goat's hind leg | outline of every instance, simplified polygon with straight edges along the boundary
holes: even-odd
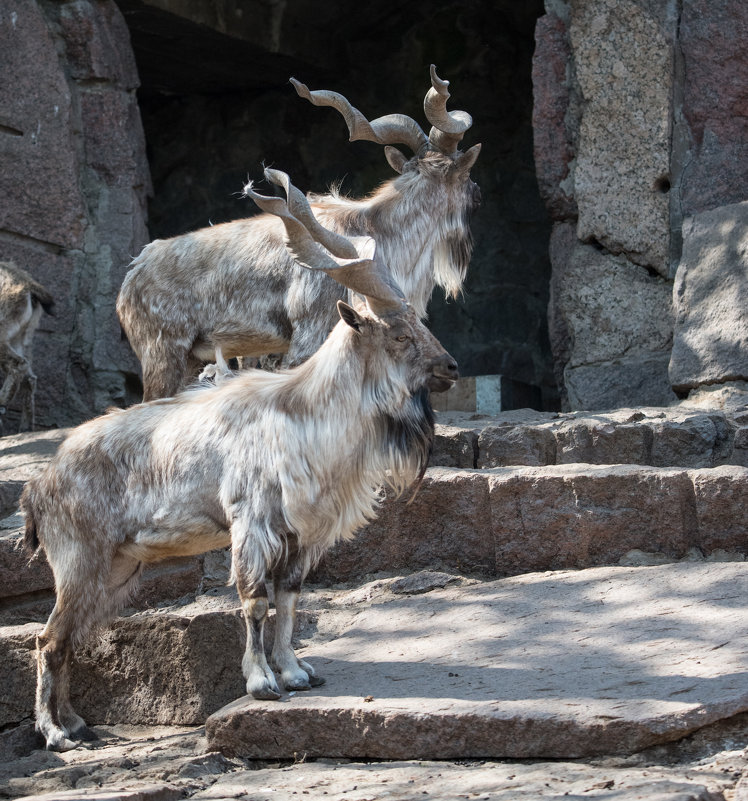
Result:
[[[70,674],[73,657],[72,649],[69,649],[63,662],[59,677],[58,702],[58,713],[60,726],[69,733],[69,739],[76,741],[93,741],[100,738],[88,727],[83,719],[73,709],[69,696]]]
[[[274,644],[271,655],[271,664],[281,675],[281,682],[286,690],[307,690],[325,683],[325,679],[317,675],[313,667],[305,661],[297,658],[292,646],[292,640],[296,614],[296,608],[303,580],[308,572],[308,563],[303,554],[296,550],[291,550],[282,564],[274,569],[273,574],[276,615]]]
[[[73,651],[72,644],[74,629],[74,619],[57,597],[58,601],[43,632],[37,637],[37,657],[36,730],[43,735],[48,750],[65,751],[77,747],[76,738],[88,732],[85,722],[74,713],[69,698],[69,669]]]
[[[66,569],[54,571],[57,584],[57,601],[45,628],[37,640],[37,654],[38,676],[36,702],[36,729],[45,738],[47,749],[59,751],[69,750],[78,746],[82,740],[94,740],[96,736],[71,706],[69,691],[71,666],[73,659],[73,649],[93,627],[106,621],[130,594],[136,585],[142,569],[142,564],[132,557],[115,555],[112,559],[102,592],[102,567],[94,561],[84,558],[86,554],[76,553],[65,565]],[[57,562],[48,551],[51,564]]]
[[[73,649],[68,647],[58,675],[57,690],[57,708],[60,727],[68,732],[69,739],[77,741],[92,741],[100,738],[88,727],[83,719],[74,710],[69,698],[70,675],[73,658]],[[107,596],[110,600],[109,605],[113,611],[128,601],[138,583],[143,567],[142,563],[136,559],[119,554],[113,558],[107,585]],[[99,613],[104,616],[104,608],[100,608]]]

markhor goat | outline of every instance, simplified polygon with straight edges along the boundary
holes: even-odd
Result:
[[[283,353],[286,367],[300,364],[317,350],[337,320],[334,301],[345,298],[345,289],[322,273],[310,272],[294,264],[284,249],[282,224],[268,214],[213,226],[147,245],[127,273],[116,304],[122,327],[143,367],[144,401],[175,394],[196,376],[204,362]],[[472,251],[469,217],[480,201],[480,192],[468,175],[479,154],[480,144],[460,153],[456,147],[473,121],[465,111],[447,112],[448,82],[440,80],[431,66],[432,86],[424,102],[426,117],[433,126],[428,138],[415,121],[403,115],[390,115],[370,122],[342,96],[334,92],[314,91],[291,79],[298,93],[315,104],[335,107],[347,121],[351,140],[364,139],[386,145],[387,160],[401,175],[387,182],[369,196],[357,201],[334,194],[311,198],[315,216],[327,228],[349,236],[371,236],[376,240],[380,259],[422,320],[435,283],[456,296],[462,285]],[[404,143],[416,154],[409,160],[389,144]]]
[[[319,350],[303,365],[277,373],[249,370],[213,385],[195,387],[177,396],[111,412],[75,429],[45,471],[27,484],[20,503],[26,515],[26,548],[44,548],[55,577],[57,603],[38,641],[36,724],[50,749],[69,749],[91,734],[69,703],[69,673],[74,650],[92,628],[113,616],[134,589],[144,564],[171,556],[194,554],[232,544],[232,574],[244,611],[248,635],[242,666],[248,692],[260,699],[279,699],[279,686],[263,651],[263,627],[268,609],[265,576],[274,581],[277,622],[271,661],[285,689],[302,690],[323,683],[310,664],[296,658],[290,644],[297,598],[308,568],[336,541],[348,538],[376,514],[383,482],[400,492],[424,475],[434,430],[428,391],[445,391],[457,379],[457,365],[425,327],[375,256],[373,239],[350,240],[319,228],[302,194],[280,172],[268,176],[287,187],[288,201],[247,193],[285,224],[289,251],[300,265],[325,272],[362,297],[355,308],[339,300],[336,307],[341,318]],[[321,240],[333,251],[355,251],[356,258],[332,258],[316,244]]]
[[[0,414],[5,413],[7,406],[17,395],[20,399],[21,413],[19,424],[19,431],[34,430],[36,376],[32,369],[32,340],[43,312],[51,313],[54,303],[51,294],[30,275],[12,262],[0,262],[0,371],[6,375],[0,390]]]

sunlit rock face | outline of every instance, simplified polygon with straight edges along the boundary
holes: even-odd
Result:
[[[745,199],[745,118],[748,60],[740,46],[748,26],[748,11],[739,3],[654,3],[642,0],[613,4],[589,0],[577,3],[548,2],[536,29],[537,46],[533,67],[535,98],[535,154],[540,188],[555,225],[551,243],[552,276],[549,320],[555,372],[566,408],[583,409],[670,402],[701,386],[743,380],[745,353],[745,321],[732,319],[716,344],[687,355],[687,341],[714,341],[715,333],[708,320],[724,319],[725,289],[745,265],[739,260],[708,258],[697,231],[709,222],[697,215],[708,210],[735,225],[711,226],[713,249],[733,252],[742,235],[733,204]]]

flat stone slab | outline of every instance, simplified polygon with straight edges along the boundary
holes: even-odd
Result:
[[[287,758],[292,756],[394,759],[514,758],[576,758],[599,754],[631,753],[651,745],[675,740],[708,724],[748,710],[748,564],[679,564],[640,568],[614,567],[529,575],[363,605],[347,630],[329,642],[315,643],[301,653],[328,679],[325,687],[284,697],[283,702],[263,702],[243,697],[211,715],[206,725],[209,746],[230,755],[258,758]]]
[[[94,799],[98,801],[170,801],[174,799],[280,801],[316,800],[379,801],[386,798],[401,801],[487,799],[508,801],[581,801],[595,797],[620,801],[744,801],[739,789],[748,778],[739,779],[746,766],[742,748],[748,729],[745,715],[707,727],[685,741],[647,750],[631,757],[608,757],[585,761],[510,761],[462,760],[456,763],[441,761],[365,762],[329,759],[268,764],[226,758],[208,749],[200,728],[116,726],[95,728],[101,739],[93,750],[78,749],[59,755],[42,749],[29,751],[28,743],[34,739],[31,723],[16,732],[15,747],[3,748],[4,733],[0,737],[0,796],[48,801]]]

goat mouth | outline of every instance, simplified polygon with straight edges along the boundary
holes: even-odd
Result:
[[[440,393],[449,390],[456,382],[455,378],[433,374],[429,378],[427,382],[428,389],[432,392]]]

